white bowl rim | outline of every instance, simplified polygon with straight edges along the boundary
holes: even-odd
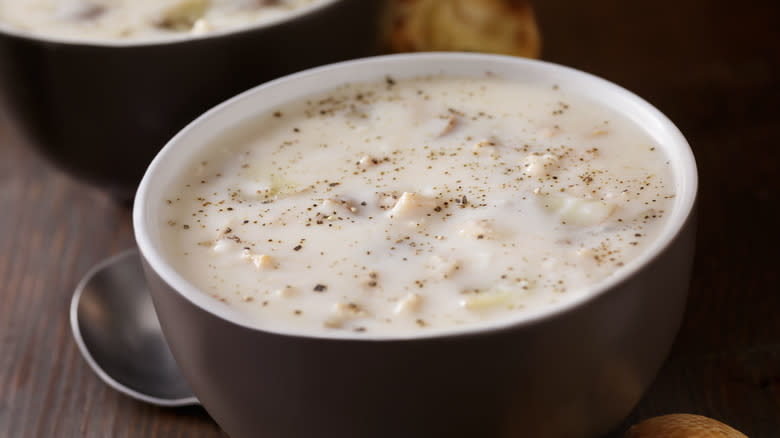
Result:
[[[290,21],[328,7],[343,0],[318,0],[282,15],[269,19],[237,26],[230,26],[226,28],[195,35],[187,32],[161,36],[122,39],[112,38],[84,38],[52,35],[19,29],[10,24],[0,20],[0,32],[17,37],[42,42],[80,46],[120,48],[140,47],[166,45],[216,38],[274,26]]]
[[[661,112],[645,100],[614,83],[582,71],[549,62],[500,55],[453,52],[427,52],[377,56],[336,63],[307,70],[265,83],[226,101],[210,110],[188,125],[169,141],[150,164],[137,191],[133,209],[133,224],[137,244],[141,254],[160,278],[185,299],[210,314],[248,329],[285,336],[338,340],[377,341],[408,340],[476,335],[529,325],[551,319],[599,298],[630,278],[656,258],[675,240],[693,214],[698,188],[698,175],[694,155],[687,141],[677,127]],[[380,66],[389,70],[392,64],[407,61],[431,63],[430,74],[436,73],[435,69],[448,62],[485,63],[494,62],[515,64],[524,68],[547,69],[597,85],[624,99],[628,99],[651,117],[676,140],[674,146],[664,146],[667,152],[676,151],[677,169],[674,176],[679,188],[683,185],[677,182],[681,179],[687,189],[682,193],[676,193],[675,206],[660,236],[641,254],[604,280],[586,288],[577,296],[549,306],[541,307],[530,314],[520,314],[515,318],[506,318],[458,327],[430,329],[413,333],[353,333],[349,331],[330,331],[319,333],[290,331],[257,326],[245,313],[220,302],[201,291],[182,277],[166,262],[163,253],[151,238],[148,228],[146,209],[150,202],[163,202],[163,190],[155,197],[152,193],[152,181],[180,144],[185,144],[189,133],[240,102],[253,99],[260,102],[259,96],[269,89],[334,70],[348,69],[353,66]],[[321,87],[309,90],[306,94],[324,91],[332,87]],[[268,107],[253,114],[259,115],[272,109]]]

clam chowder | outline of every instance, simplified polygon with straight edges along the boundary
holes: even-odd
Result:
[[[300,333],[339,331],[408,335],[436,328],[476,326],[485,321],[518,320],[531,311],[581,296],[645,252],[663,227],[673,203],[675,184],[665,151],[639,126],[608,108],[555,85],[533,86],[487,74],[480,78],[437,76],[348,85],[280,107],[212,143],[169,188],[162,215],[164,246],[177,271],[200,290],[252,316],[258,327]]]

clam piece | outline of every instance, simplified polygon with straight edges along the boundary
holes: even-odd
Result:
[[[499,158],[498,144],[497,140],[494,138],[479,140],[472,148],[472,152],[476,155],[486,154],[494,158]]]
[[[461,124],[457,116],[453,114],[447,114],[439,116],[434,116],[427,114],[425,115],[419,115],[423,120],[420,124],[422,131],[432,138],[442,138],[453,132]]]
[[[361,157],[357,164],[359,168],[367,168],[372,167],[377,165],[382,161],[379,159],[369,155],[364,155],[366,156]]]
[[[457,119],[453,114],[442,119],[444,121],[444,125],[440,132],[438,136],[441,137],[445,136],[453,131],[456,127],[458,123]]]

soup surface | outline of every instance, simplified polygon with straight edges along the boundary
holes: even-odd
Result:
[[[0,21],[18,29],[47,36],[94,40],[159,38],[174,35],[207,33],[213,31],[239,27],[275,19],[298,9],[323,0],[0,0]]]
[[[481,78],[439,76],[348,85],[276,109],[210,144],[169,189],[161,217],[165,250],[179,272],[202,291],[251,315],[258,327],[300,333],[336,331],[410,335],[434,328],[476,326],[486,321],[519,319],[535,310],[581,296],[591,286],[615,274],[644,252],[664,227],[666,212],[671,210],[676,187],[666,153],[635,123],[607,108],[556,86],[531,86],[487,74]]]

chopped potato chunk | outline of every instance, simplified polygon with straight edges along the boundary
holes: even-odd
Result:
[[[461,306],[470,310],[484,310],[503,304],[507,304],[510,300],[512,295],[509,290],[501,288],[496,288],[483,292],[469,293],[467,297],[461,301]]]
[[[274,259],[274,258],[269,255],[265,254],[256,254],[250,251],[245,249],[242,254],[242,259],[245,259],[251,261],[257,269],[278,269],[278,264]]]
[[[331,316],[325,320],[324,325],[329,328],[341,328],[347,321],[362,318],[370,315],[359,305],[355,303],[347,303],[339,302],[334,304],[331,310]]]
[[[549,139],[554,137],[558,135],[560,131],[560,129],[556,127],[547,127],[540,129],[538,132],[538,136],[542,138]]]
[[[205,19],[201,18],[196,21],[193,25],[191,32],[197,35],[204,34],[214,30],[213,26]]]
[[[252,182],[241,185],[239,194],[241,199],[247,201],[263,201],[265,202],[272,201],[281,197],[306,192],[309,186],[301,186],[297,183],[282,177],[272,175],[269,181],[259,182]]]
[[[157,15],[154,19],[155,24],[162,28],[179,31],[192,29],[193,25],[204,15],[209,5],[209,0],[180,0],[163,6],[165,7],[158,11]]]
[[[558,158],[554,155],[548,153],[543,155],[533,154],[527,156],[522,165],[523,171],[527,174],[534,177],[541,177],[559,169]]]
[[[421,308],[423,301],[422,297],[420,295],[413,293],[408,293],[399,301],[394,310],[394,313],[397,314],[406,315],[416,313]]]
[[[432,211],[437,205],[437,199],[416,193],[404,192],[393,208],[390,211],[391,217],[402,219],[409,219],[418,218]]]
[[[358,208],[352,201],[335,199],[325,199],[319,208],[319,213],[327,220],[336,220],[340,217],[343,217],[347,215],[353,215],[358,212]]]
[[[275,294],[280,297],[284,298],[288,298],[293,297],[298,295],[300,291],[299,289],[295,287],[290,285],[287,285],[275,291]]]
[[[597,225],[605,221],[616,209],[616,204],[598,200],[588,200],[570,196],[540,195],[539,199],[545,209],[558,213],[566,224],[589,226]]]
[[[427,260],[425,265],[434,278],[448,279],[460,269],[460,261],[456,259],[453,259],[437,255],[433,255]]]
[[[458,235],[479,240],[484,239],[490,239],[495,238],[497,233],[494,225],[494,221],[490,219],[481,219],[477,220],[471,220],[461,224],[458,230]]]

